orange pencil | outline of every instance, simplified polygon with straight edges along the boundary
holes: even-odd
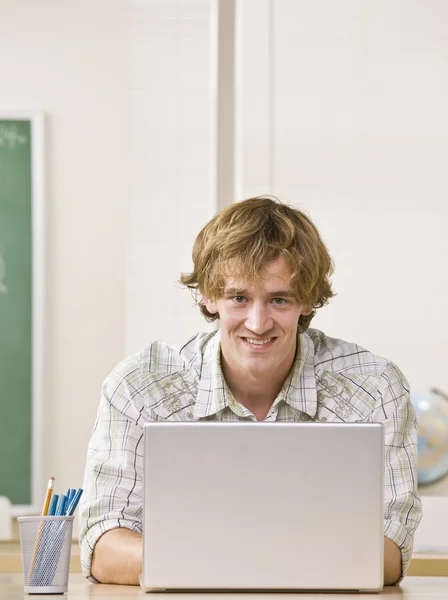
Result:
[[[56,478],[52,477],[49,480],[46,494],[41,516],[47,516],[51,498],[52,494],[53,487],[55,479]]]

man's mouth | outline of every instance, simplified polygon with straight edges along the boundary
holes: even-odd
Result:
[[[242,339],[250,344],[254,346],[264,346],[274,341],[276,338],[271,337],[262,339],[256,339],[248,337],[243,337]]]

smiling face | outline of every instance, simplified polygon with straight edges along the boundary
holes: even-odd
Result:
[[[237,277],[227,276],[223,297],[218,299],[204,299],[207,310],[211,313],[219,313],[221,336],[221,346],[224,370],[241,374],[245,372],[281,380],[282,384],[289,372],[295,357],[298,322],[301,314],[309,314],[312,309],[301,305],[290,284],[291,270],[283,256],[265,264],[259,283],[251,283]]]

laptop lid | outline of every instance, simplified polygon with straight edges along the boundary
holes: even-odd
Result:
[[[381,424],[275,423],[244,422],[155,422],[144,425],[144,495],[142,588],[147,591],[165,589],[231,589],[380,590],[383,585],[383,512],[384,434]]]

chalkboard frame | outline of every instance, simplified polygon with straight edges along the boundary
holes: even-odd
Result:
[[[0,110],[0,121],[26,121],[30,123],[31,137],[31,164],[32,182],[31,187],[32,221],[32,333],[31,418],[31,504],[12,506],[12,516],[31,514],[39,514],[46,483],[43,479],[43,416],[45,357],[45,292],[46,288],[45,269],[45,158],[44,115],[43,111],[5,110]]]

